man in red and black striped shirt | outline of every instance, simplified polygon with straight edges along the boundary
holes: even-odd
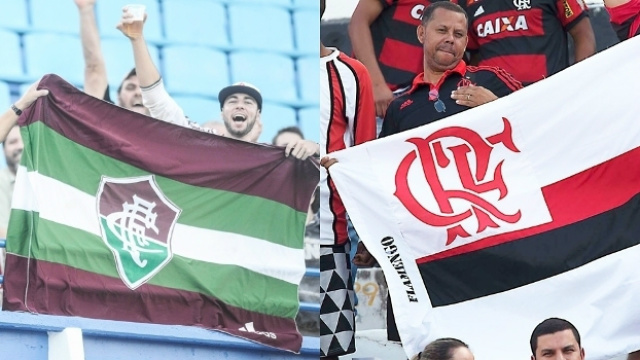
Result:
[[[538,81],[570,66],[567,31],[573,39],[576,63],[595,53],[595,36],[583,0],[456,0],[466,11],[469,17],[469,42],[468,49],[472,54],[472,63],[487,66],[496,66],[506,70],[525,85]]]
[[[610,15],[610,21],[620,41],[622,41],[640,34],[640,0],[606,0],[605,5]]]
[[[377,117],[383,117],[387,107],[394,97],[393,92],[410,86],[415,75],[422,71],[422,47],[416,36],[416,28],[420,23],[420,18],[425,7],[434,2],[433,0],[360,0],[351,18],[349,26],[349,34],[355,57],[367,67],[371,77],[376,105],[376,113]]]

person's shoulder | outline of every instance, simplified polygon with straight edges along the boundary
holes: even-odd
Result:
[[[369,72],[364,64],[358,60],[340,51],[336,59],[340,61],[351,68],[356,73],[358,77],[369,76]]]
[[[338,52],[337,59],[356,68],[363,68],[364,66],[360,61],[353,57],[348,55],[345,53],[341,51],[337,50]]]
[[[15,177],[8,166],[1,169],[0,170],[0,185],[8,184],[13,181]]]
[[[523,87],[522,83],[505,70],[499,67],[491,66],[467,66],[466,70],[468,74],[472,74],[473,81],[476,85],[485,86],[493,86],[493,84],[501,84],[506,86],[513,91],[520,89]]]
[[[506,77],[513,78],[513,76],[505,70],[499,67],[493,66],[482,66],[484,65],[476,66],[468,65],[465,70],[469,73],[481,75],[489,77],[499,77],[497,78]]]
[[[403,94],[394,98],[389,104],[388,109],[399,109],[403,103],[404,104],[407,100],[409,100],[413,101],[412,96],[413,92],[407,92]]]

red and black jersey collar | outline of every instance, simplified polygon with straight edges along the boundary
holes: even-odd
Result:
[[[453,68],[445,71],[440,79],[436,85],[432,84],[424,80],[424,72],[417,75],[413,80],[411,87],[407,93],[412,93],[420,87],[423,86],[428,86],[432,89],[438,89],[446,79],[451,75],[455,73],[464,76],[466,72],[467,65],[463,60],[459,60],[461,61]]]

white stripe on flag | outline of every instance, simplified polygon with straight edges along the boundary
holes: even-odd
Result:
[[[174,254],[180,256],[214,264],[235,265],[275,278],[298,285],[305,271],[304,250],[291,248],[248,236],[232,233],[199,228],[178,223],[174,229],[172,244]],[[20,165],[16,179],[12,208],[21,210],[38,212],[40,218],[78,229],[96,236],[101,237],[95,197],[57,180],[34,172],[27,172],[26,167]]]

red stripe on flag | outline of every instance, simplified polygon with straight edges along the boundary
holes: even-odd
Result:
[[[417,259],[417,263],[424,263],[479,250],[538,234],[565,226],[605,212],[625,204],[634,196],[640,193],[640,171],[631,170],[640,168],[640,147],[639,147],[570,177],[542,188],[542,192],[552,218],[550,223],[489,237],[455,248],[435,254]]]

